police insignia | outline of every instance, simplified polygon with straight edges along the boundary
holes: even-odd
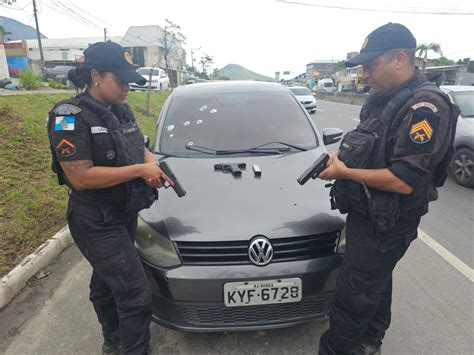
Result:
[[[410,107],[415,111],[420,108],[425,107],[429,108],[429,109],[435,113],[439,112],[438,111],[437,107],[433,104],[429,102],[419,102],[415,104]]]
[[[414,124],[410,127],[409,135],[411,140],[415,143],[419,144],[423,144],[428,143],[431,139],[433,133],[433,129],[426,118],[423,120]]]
[[[82,111],[81,108],[78,107],[72,104],[61,104],[53,109],[53,112],[57,115],[74,115]]]
[[[106,158],[109,160],[113,160],[115,158],[116,154],[114,150],[108,150],[106,153]]]
[[[65,139],[64,139],[60,141],[60,143],[56,146],[56,150],[59,156],[64,157],[68,157],[73,155],[77,152],[76,151],[75,145]]]

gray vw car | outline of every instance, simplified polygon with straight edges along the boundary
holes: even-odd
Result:
[[[320,134],[304,107],[287,88],[275,83],[241,82],[215,82],[179,87],[170,95],[159,117],[153,150],[157,160],[166,162],[188,194],[179,199],[172,189],[160,190],[159,201],[140,213],[136,243],[152,288],[154,320],[167,327],[187,331],[212,331],[266,329],[293,325],[317,319],[327,318],[345,245],[344,236],[341,232],[344,222],[339,213],[330,209],[329,191],[322,180],[311,180],[301,187],[296,180],[326,149],[324,145],[337,142],[343,133],[337,129],[327,129]]]

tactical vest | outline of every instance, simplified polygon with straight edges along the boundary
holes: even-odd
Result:
[[[426,81],[418,85],[415,89],[405,88],[399,91],[386,105],[379,117],[369,118],[370,110],[375,106],[376,95],[369,96],[361,111],[360,122],[356,129],[347,133],[341,142],[339,158],[350,168],[371,169],[380,169],[387,168],[387,143],[392,123],[402,107],[412,98],[416,99],[425,95],[427,91],[436,93],[444,98],[450,106],[454,124],[452,131],[451,144],[442,160],[437,166],[433,174],[426,176],[410,195],[406,195],[374,189],[350,180],[336,180],[331,190],[331,198],[341,213],[346,213],[351,210],[367,215],[371,220],[374,227],[377,232],[385,233],[391,229],[399,218],[408,219],[418,218],[428,212],[428,202],[437,198],[433,191],[444,184],[453,150],[452,146],[457,118],[459,112],[442,91],[432,83]]]
[[[82,95],[66,102],[82,109],[81,117],[89,128],[104,125],[107,129],[108,134],[93,135],[90,131],[93,146],[92,153],[94,166],[114,166],[118,167],[144,163],[144,138],[136,125],[131,111],[127,105],[118,105],[114,107],[126,118],[124,123],[120,122],[113,112],[87,95]],[[73,190],[73,194],[84,200],[95,202],[103,202],[123,204],[128,211],[136,212],[149,207],[158,197],[157,190],[147,185],[142,178],[137,178],[126,183],[107,188],[77,191]],[[57,175],[60,184],[66,184],[72,188],[65,177],[52,146],[51,147],[53,160],[52,169]],[[48,135],[52,120],[50,116],[48,124]],[[116,149],[110,149],[112,145]]]

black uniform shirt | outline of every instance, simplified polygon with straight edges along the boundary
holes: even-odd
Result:
[[[116,147],[104,121],[94,112],[82,105],[76,98],[59,103],[50,114],[51,125],[50,134],[51,144],[55,151],[58,161],[91,160],[94,166],[116,166],[117,156]],[[109,202],[125,204],[127,196],[127,182],[109,188],[85,190],[78,191],[72,188],[72,195],[77,198],[94,202]],[[123,105],[113,105],[111,109],[121,124],[134,119],[133,115],[124,114],[128,109],[124,109]]]
[[[438,94],[430,91],[425,91],[417,94],[415,98],[410,99],[399,111],[394,120],[389,134],[387,147],[388,169],[396,176],[415,189],[428,174],[433,174],[435,168],[439,164],[449,147],[453,126],[453,121],[451,117],[450,107],[446,100]],[[426,80],[424,75],[416,69],[415,75],[388,97],[393,97],[398,91],[406,87],[414,88]]]

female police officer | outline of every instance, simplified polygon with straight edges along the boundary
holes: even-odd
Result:
[[[114,353],[121,351],[127,354],[147,354],[150,336],[149,325],[151,318],[151,294],[145,273],[133,244],[137,221],[137,213],[140,209],[147,208],[157,197],[156,187],[162,186],[162,178],[172,185],[172,181],[161,171],[153,155],[144,147],[144,139],[137,126],[131,110],[125,103],[131,82],[143,83],[144,79],[135,71],[129,54],[120,45],[110,42],[100,42],[92,45],[84,51],[84,65],[69,72],[68,77],[77,88],[86,90],[76,97],[59,103],[49,112],[48,131],[53,157],[53,169],[58,175],[58,180],[71,188],[67,215],[70,230],[76,245],[94,268],[90,284],[90,298],[102,327],[104,339],[103,352]]]

